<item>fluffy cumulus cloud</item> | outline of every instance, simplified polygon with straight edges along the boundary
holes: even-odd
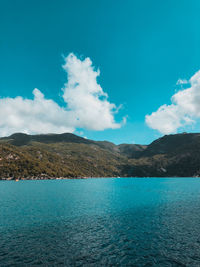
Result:
[[[75,54],[71,54],[65,59],[65,63],[63,66],[64,70],[68,73],[68,81],[65,85],[63,89],[64,93],[63,97],[68,106],[71,115],[76,121],[76,125],[81,128],[85,128],[95,130],[103,130],[107,128],[113,128],[111,129],[119,128],[121,124],[115,123],[113,114],[118,111],[117,110],[116,106],[108,101],[108,96],[97,82],[97,78],[100,74],[99,70],[95,71],[92,65],[90,58],[86,58],[83,62],[74,55]]]
[[[33,99],[27,99],[22,97],[10,98],[0,98],[0,135],[3,136],[11,134],[15,132],[36,133],[51,133],[74,132],[78,128],[82,128],[94,130],[103,130],[109,128],[115,129],[120,128],[122,123],[115,123],[114,115],[117,111],[116,106],[108,101],[108,96],[97,82],[97,78],[100,74],[99,70],[95,70],[90,59],[86,57],[83,61],[79,59],[72,53],[65,58],[65,63],[62,68],[68,73],[68,82],[64,85],[63,92],[63,98],[65,102],[65,107],[61,107],[53,100],[47,99],[40,90],[36,89],[33,90]]]
[[[196,120],[200,119],[200,71],[199,71],[193,75],[189,81],[183,80],[179,80],[178,84],[184,84],[188,83],[189,87],[183,90],[179,90],[177,93],[172,96],[170,105],[165,105],[161,106],[158,110],[150,115],[146,115],[145,119],[148,126],[152,128],[157,130],[163,134],[176,133],[179,128],[183,128],[189,125],[194,124]]]

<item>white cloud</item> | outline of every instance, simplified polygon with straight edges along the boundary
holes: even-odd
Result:
[[[145,120],[148,126],[152,128],[157,130],[163,134],[176,133],[179,128],[183,128],[187,125],[194,124],[196,120],[200,118],[200,71],[194,74],[189,81],[190,87],[186,89],[178,91],[177,93],[172,96],[171,100],[172,104],[170,105],[163,105],[155,112],[150,115],[146,115]],[[178,83],[181,84],[181,82]]]
[[[185,79],[178,79],[178,80],[176,84],[177,85],[181,85],[190,83],[189,82],[189,81]]]
[[[33,99],[27,99],[22,97],[10,98],[0,98],[0,135],[3,136],[11,134],[15,132],[36,133],[51,133],[74,132],[76,128],[82,128],[94,130],[103,130],[109,128],[115,129],[121,127],[122,123],[116,123],[114,117],[115,112],[117,112],[116,106],[108,101],[108,97],[106,93],[104,93],[100,85],[98,84],[96,79],[100,74],[99,70],[95,71],[91,61],[88,57],[82,61],[73,54],[69,54],[65,59],[65,64],[63,67],[68,75],[68,82],[64,85],[63,92],[63,98],[67,106],[63,107],[59,106],[54,100],[46,99],[39,89],[33,89]]]
[[[65,85],[63,89],[64,93],[63,97],[66,103],[71,115],[76,121],[76,126],[81,128],[85,128],[93,130],[103,130],[107,128],[113,128],[111,129],[119,128],[122,124],[115,123],[113,114],[117,111],[116,105],[107,101],[108,96],[97,82],[97,78],[100,74],[99,70],[95,71],[91,61],[88,57],[82,61],[73,54],[69,54],[67,58],[65,58],[65,63],[63,66],[64,70],[68,73],[68,81]]]
[[[37,133],[70,132],[74,131],[73,123],[68,115],[66,110],[61,107],[56,103],[52,100],[48,100],[44,98],[44,96],[38,89],[34,89],[33,94],[34,96],[33,100],[29,99],[25,99],[21,97],[11,98],[4,98],[0,99],[0,135],[2,136],[14,133],[14,132]]]

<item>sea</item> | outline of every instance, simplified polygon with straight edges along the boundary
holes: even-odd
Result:
[[[21,181],[0,181],[0,266],[128,266],[157,266],[161,267],[170,266],[200,266],[200,178],[93,178],[91,179]]]

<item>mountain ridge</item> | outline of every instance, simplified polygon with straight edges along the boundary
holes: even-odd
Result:
[[[149,145],[131,144],[121,144],[117,145],[108,141],[96,141],[84,138],[71,133],[30,135],[22,133],[16,133],[6,137],[0,137],[0,179],[8,180],[13,179],[43,179],[66,178],[97,177],[167,177],[175,176],[177,177],[194,176],[200,176],[200,133],[186,133],[170,135],[166,135],[154,141]]]

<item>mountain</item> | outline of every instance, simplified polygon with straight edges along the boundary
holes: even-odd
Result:
[[[181,133],[183,134],[167,135],[152,142],[140,155],[139,159],[131,159],[128,164],[129,174],[137,176],[174,177],[174,176],[181,177],[200,176],[200,133]]]
[[[4,137],[0,138],[0,179],[49,179],[63,177],[68,178],[91,177],[168,177],[180,176],[183,177],[200,176],[200,133],[187,133],[171,135],[167,135],[154,141],[150,145],[128,144],[123,144],[117,145],[107,141],[93,141],[70,133],[58,134],[51,134],[31,135],[20,133],[16,133],[8,137]]]

